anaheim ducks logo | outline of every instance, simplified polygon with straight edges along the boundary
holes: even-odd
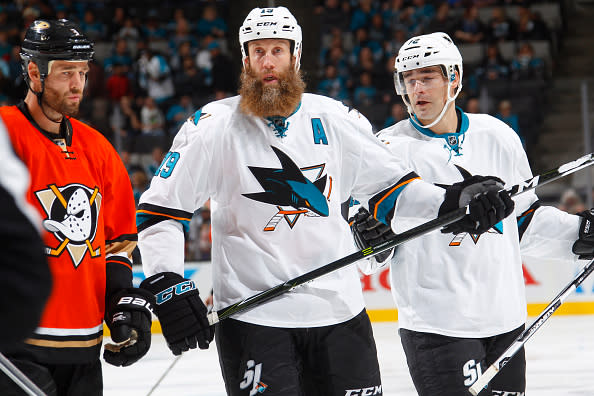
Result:
[[[78,267],[88,250],[92,258],[101,256],[100,247],[94,248],[93,243],[96,234],[98,214],[100,210],[101,196],[97,187],[92,189],[80,184],[72,184],[62,187],[51,184],[47,190],[36,191],[36,195],[48,217],[43,222],[44,228],[55,236],[60,242],[56,247],[46,247],[46,254],[50,256],[59,257],[66,249],[69,253],[75,267]]]

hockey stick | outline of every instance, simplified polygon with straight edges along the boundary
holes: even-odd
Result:
[[[524,345],[530,338],[553,314],[562,304],[567,297],[590,275],[594,269],[594,260],[591,260],[575,277],[551,302],[537,318],[532,325],[523,331],[505,351],[476,381],[469,389],[470,393],[475,396],[487,386],[487,385],[509,361]]]
[[[217,311],[211,312],[208,316],[209,323],[213,325],[235,314],[254,307],[291,290],[305,283],[366,258],[372,257],[412,239],[416,238],[450,224],[461,219],[466,215],[468,207],[462,207],[458,209],[406,231],[396,235],[391,239],[351,254],[290,280]],[[594,164],[594,153],[592,153],[527,180],[520,184],[511,187],[507,189],[511,196],[515,196],[563,177]]]
[[[0,352],[0,369],[29,396],[46,396],[46,394],[33,382],[24,374],[7,358]]]

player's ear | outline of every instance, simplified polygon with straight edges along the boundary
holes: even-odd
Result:
[[[27,71],[29,78],[32,83],[39,83],[41,77],[40,76],[39,68],[38,67],[35,63],[30,61],[27,66]]]

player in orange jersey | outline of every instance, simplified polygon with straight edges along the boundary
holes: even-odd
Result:
[[[105,350],[104,359],[109,363],[120,366],[130,365],[145,355],[150,346],[150,335],[152,294],[132,287],[132,267],[131,254],[136,245],[135,207],[129,177],[116,151],[99,132],[73,118],[78,112],[89,68],[88,63],[93,54],[93,43],[84,36],[76,25],[66,20],[36,20],[28,28],[22,46],[23,73],[29,89],[24,101],[15,106],[0,107],[0,112],[16,153],[29,169],[31,184],[26,197],[43,219],[45,251],[53,277],[53,289],[37,329],[16,352],[11,352],[8,357],[48,395],[102,395],[102,374],[99,356],[102,342],[104,318],[111,331],[111,338],[119,344]],[[21,390],[4,376],[0,376],[0,395],[22,394]]]

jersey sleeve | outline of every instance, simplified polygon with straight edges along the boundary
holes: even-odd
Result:
[[[143,262],[143,268],[147,277],[159,272],[170,271],[183,274],[184,248],[184,231],[189,231],[189,224],[195,210],[201,207],[209,197],[210,186],[213,181],[208,178],[211,161],[211,155],[204,145],[208,131],[217,128],[218,119],[199,110],[186,121],[176,136],[170,149],[152,180],[149,189],[141,195],[136,218],[139,235],[139,246]]]
[[[352,160],[357,164],[352,196],[370,211],[376,219],[392,227],[395,232],[401,232],[421,224],[436,217],[444,196],[444,190],[430,183],[424,182],[403,159],[396,156],[377,138],[371,134],[365,133],[360,133],[353,144],[358,151],[353,156]]]

